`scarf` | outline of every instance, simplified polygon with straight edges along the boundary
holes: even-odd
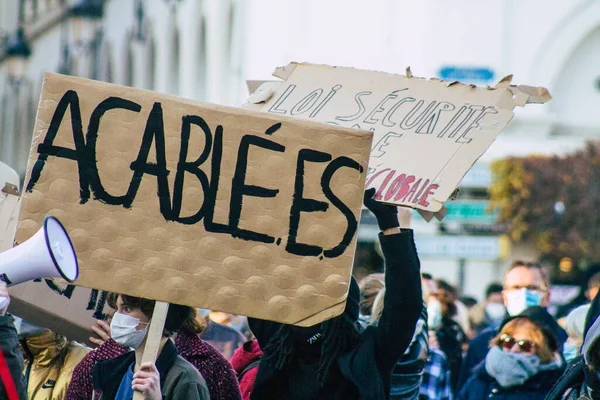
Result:
[[[494,346],[490,350],[485,360],[485,366],[486,372],[498,382],[498,384],[504,388],[523,385],[528,379],[537,374],[540,370],[540,358],[537,356],[525,355],[518,353],[514,353],[503,351],[500,347]]]

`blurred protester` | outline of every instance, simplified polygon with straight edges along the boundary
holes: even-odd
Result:
[[[137,390],[147,399],[171,399],[175,400],[194,399],[209,400],[209,393],[204,379],[194,366],[180,356],[174,344],[170,338],[193,313],[193,308],[174,304],[169,305],[159,349],[158,357],[155,363],[147,362],[142,364],[142,356],[146,345],[147,331],[154,309],[155,301],[131,296],[119,295],[117,299],[117,310],[111,321],[111,334],[116,342],[133,350],[114,359],[97,362],[93,369],[94,391],[102,391],[100,399],[130,399]]]
[[[390,399],[395,400],[417,400],[422,379],[423,370],[427,359],[428,351],[427,312],[423,306],[420,318],[417,323],[413,337],[409,346],[392,371],[391,382]],[[377,295],[373,305],[371,318],[369,322],[370,325],[377,325],[383,311],[385,292],[383,287]]]
[[[370,320],[372,313],[372,308],[376,297],[380,291],[384,286],[384,274],[380,273],[375,273],[367,276],[359,282],[360,296],[360,302],[359,321],[363,327],[366,327]]]
[[[463,304],[464,304],[468,311],[470,312],[472,308],[478,305],[478,300],[471,296],[463,296],[458,300]]]
[[[14,327],[13,317],[7,313],[7,311],[10,301],[7,285],[4,281],[0,281],[0,301],[2,304],[0,311],[0,399],[14,400],[27,399],[27,386],[22,374],[23,366],[23,358],[19,348],[19,344],[16,331]]]
[[[190,314],[174,337],[174,343],[180,355],[198,370],[206,382],[211,400],[237,400],[241,398],[236,376],[229,362],[215,349],[207,343],[200,339],[199,335],[206,326],[204,318],[198,318],[196,309],[192,309]],[[77,366],[74,371],[72,380],[67,392],[65,400],[88,400],[92,398],[93,389],[92,376],[92,370],[97,362],[113,359],[130,351],[129,347],[119,345],[111,336],[110,326],[103,321],[97,321],[98,326],[91,327],[98,337],[89,339],[100,346],[89,353]],[[117,308],[117,302],[118,295],[111,292],[107,298],[107,303],[112,308]],[[99,399],[99,393],[96,393],[95,399]]]
[[[432,399],[441,400],[451,400],[454,398],[451,385],[450,366],[444,353],[438,349],[430,348],[426,364],[423,371],[422,380],[419,390],[419,400],[428,400]]]
[[[422,309],[421,285],[419,285],[419,263],[411,229],[404,229],[410,226],[411,210],[387,205],[374,201],[375,188],[365,192],[364,204],[374,214],[382,231],[379,237],[385,258],[385,285],[388,291],[384,298],[384,308],[377,326],[369,326],[361,333],[358,327],[360,292],[357,282],[352,278],[344,312],[339,316],[312,327],[300,327],[249,318],[250,326],[264,352],[255,381],[251,398],[255,400],[266,399],[340,399],[349,400],[356,399],[371,400],[387,398],[390,391],[392,370],[409,345]]]
[[[61,399],[65,396],[75,368],[91,349],[84,346],[74,341],[69,340],[64,336],[44,328],[39,327],[26,321],[22,321],[19,333],[22,349],[25,357],[23,374],[27,383],[27,391],[29,400]]]
[[[245,316],[222,312],[210,311],[208,315],[209,319],[220,324],[228,326],[232,328],[246,336],[243,330],[247,328],[247,317]]]
[[[468,311],[465,305],[458,300],[458,292],[456,288],[444,280],[437,280],[436,282],[438,299],[443,303],[453,303],[455,311],[453,315],[452,319],[459,324],[463,332],[466,333],[470,331],[470,325]]]
[[[506,320],[501,327],[499,334],[492,340],[490,350],[486,356],[485,361],[478,366],[460,392],[458,400],[477,400],[491,398],[497,398],[509,400],[543,400],[550,391],[554,383],[561,375],[564,370],[565,363],[559,353],[562,330],[553,318],[543,307],[537,306],[527,309],[516,317],[512,317]]]
[[[600,296],[596,296],[590,305],[585,321],[583,344],[581,350],[581,354],[569,362],[565,372],[561,378],[556,383],[547,397],[546,400],[596,400],[600,399],[600,310]]]
[[[242,333],[232,327],[215,322],[209,319],[206,320],[207,325],[206,329],[201,333],[201,339],[208,343],[216,349],[228,360],[232,358],[234,351],[245,343],[246,339]]]
[[[252,390],[262,355],[262,351],[257,340],[252,340],[245,343],[240,348],[236,349],[232,358],[231,363],[237,375],[243,400],[250,400]]]
[[[584,281],[580,288],[579,294],[572,300],[568,303],[559,307],[556,313],[556,318],[562,318],[569,314],[574,309],[581,305],[587,304],[594,300],[600,288],[600,263],[589,266],[586,272]]]
[[[477,334],[487,328],[497,328],[506,316],[507,312],[502,295],[503,287],[500,283],[491,283],[486,289],[485,293],[486,297],[485,302],[472,308],[469,313],[472,330]]]
[[[590,307],[589,305],[582,305],[572,311],[566,318],[566,331],[568,335],[568,338],[564,345],[563,351],[563,355],[566,361],[568,362],[580,355],[580,349],[583,343],[583,336],[585,325],[585,319]]]
[[[504,303],[510,316],[518,315],[528,307],[537,306],[547,307],[549,303],[549,293],[550,281],[546,270],[539,263],[521,261],[517,260],[512,263],[504,278],[504,289],[502,293]],[[480,362],[484,360],[489,350],[489,342],[498,335],[498,330],[493,328],[486,328],[477,336],[469,342],[469,346],[462,366],[457,389],[459,390],[470,376],[473,370]],[[567,334],[561,329],[561,343],[566,342]]]
[[[435,331],[440,350],[446,355],[450,368],[451,387],[455,392],[458,381],[462,362],[463,345],[467,344],[467,337],[461,326],[455,320],[457,313],[456,289],[443,280],[437,280],[438,292],[438,296],[441,306],[442,318],[440,326]]]

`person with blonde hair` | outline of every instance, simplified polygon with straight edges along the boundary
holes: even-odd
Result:
[[[523,312],[504,321],[497,336],[493,338],[490,344],[490,349],[484,361],[475,370],[473,374],[461,390],[458,399],[463,400],[471,400],[489,398],[500,398],[508,400],[544,400],[565,369],[565,363],[559,353],[561,346],[561,328],[547,311],[543,307],[537,306],[528,308]]]
[[[364,326],[371,320],[372,314],[372,309],[374,305],[374,302],[378,294],[384,287],[384,273],[373,273],[362,279],[359,283],[360,294],[359,311],[359,322]]]

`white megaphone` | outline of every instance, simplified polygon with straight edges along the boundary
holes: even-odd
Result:
[[[44,221],[43,227],[32,237],[23,243],[7,251],[0,253],[0,279],[6,282],[9,286],[40,278],[62,278],[71,283],[78,279],[78,262],[74,248],[68,235],[62,224],[54,216],[47,216]]]

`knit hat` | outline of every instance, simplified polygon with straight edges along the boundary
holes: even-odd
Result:
[[[359,286],[355,278],[352,276],[351,278],[349,291],[348,294],[344,314],[348,317],[354,322],[358,320],[360,307],[360,291]]]
[[[556,351],[562,347],[568,336],[564,329],[558,324],[554,318],[544,307],[538,306],[533,306],[525,310],[520,314],[506,318],[502,323],[500,327],[500,331],[509,322],[517,318],[523,318],[527,319],[540,328],[549,341],[551,350]]]

